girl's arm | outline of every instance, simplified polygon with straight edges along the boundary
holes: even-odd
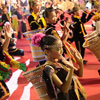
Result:
[[[92,17],[94,14],[94,8],[88,15],[87,17],[87,15],[88,11],[84,11],[82,17],[81,16],[81,21],[84,23],[88,22]]]
[[[68,67],[66,68],[72,68],[77,71],[77,70],[76,66],[75,68],[72,62],[72,60],[70,61],[68,61],[61,55],[60,59],[59,57],[59,62],[63,64],[64,65],[63,68],[66,66]],[[70,59],[72,58],[68,58]]]
[[[74,69],[72,68],[70,69],[66,67],[63,69],[68,72],[68,73],[64,82],[65,83],[62,82],[56,74],[55,71],[52,75],[52,78],[56,86],[64,93],[68,93],[68,91],[70,87],[72,81],[72,77]]]
[[[5,26],[4,25],[3,29],[5,33],[5,41],[3,45],[3,50],[7,51],[8,49],[9,44],[11,36],[12,36],[12,34],[10,30],[11,30],[11,25],[10,24]]]
[[[66,23],[64,21],[64,26],[61,28],[63,32],[63,35],[61,39],[62,41],[66,41],[68,39],[69,35],[69,30]]]
[[[71,51],[77,62],[78,69],[76,70],[75,71],[76,74],[80,77],[84,76],[83,75],[83,60],[79,52],[73,48],[71,48]]]

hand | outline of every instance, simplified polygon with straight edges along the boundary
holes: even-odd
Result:
[[[72,54],[79,63],[82,59],[82,57],[80,53],[78,53],[80,52],[76,50],[76,49],[71,47],[70,49]]]
[[[76,72],[77,70],[77,68],[73,66],[73,63],[69,61],[67,61],[61,54],[59,61],[60,62],[64,65],[65,65],[69,68],[71,68],[75,70]],[[70,58],[69,57],[69,59],[70,59]]]
[[[98,11],[96,9],[92,9],[90,13],[91,14],[95,15],[95,11],[96,12]]]
[[[11,38],[12,34],[11,30],[11,26],[12,25],[8,24],[4,26],[3,29],[5,33],[6,38]]]
[[[97,12],[97,9],[95,8],[90,11],[94,12]]]
[[[67,32],[69,32],[69,27],[68,29],[67,24],[64,20],[64,26],[61,26],[62,31]]]

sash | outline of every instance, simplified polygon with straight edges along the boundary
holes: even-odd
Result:
[[[87,99],[85,90],[75,75],[73,75],[74,88],[74,90],[78,100],[80,100],[79,92],[78,89],[79,89],[81,93],[86,100],[86,97]]]

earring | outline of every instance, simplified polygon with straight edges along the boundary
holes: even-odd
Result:
[[[55,62],[58,62],[58,59],[55,59]]]

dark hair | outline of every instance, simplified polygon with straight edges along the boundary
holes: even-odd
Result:
[[[49,7],[48,9],[47,7],[43,13],[43,17],[45,18],[49,18],[48,17],[52,11],[56,11],[52,8],[54,7]]]
[[[8,10],[8,6],[5,4],[0,5],[2,6],[2,10],[4,10],[6,7]]]
[[[36,1],[32,0],[29,1],[30,12],[32,12],[33,9],[32,8],[36,3]]]
[[[64,25],[64,20],[60,21],[60,23],[63,27]]]
[[[60,15],[60,19],[63,20],[64,18],[64,13]]]
[[[72,13],[73,14],[78,11],[79,11],[79,7],[77,6],[75,6],[74,8],[73,6]]]
[[[59,10],[63,12],[63,10],[59,8],[54,9],[57,11]]]
[[[67,12],[70,16],[72,13],[71,9],[68,9]]]
[[[54,45],[54,44],[57,40],[57,38],[52,35],[47,35],[43,37],[40,42],[40,47],[41,45],[42,50],[47,49],[48,51],[48,48],[45,48],[45,45],[49,46]]]

